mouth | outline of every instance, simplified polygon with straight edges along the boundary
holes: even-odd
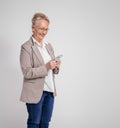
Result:
[[[41,37],[43,38],[45,35],[44,34],[40,34]]]

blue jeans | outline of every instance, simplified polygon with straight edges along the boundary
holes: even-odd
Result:
[[[51,119],[53,108],[54,102],[54,98],[53,93],[45,91],[43,91],[43,94],[40,101],[36,104],[26,103],[28,113],[27,128],[47,128],[49,127],[49,123]]]

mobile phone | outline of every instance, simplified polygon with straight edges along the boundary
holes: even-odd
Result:
[[[62,55],[58,55],[56,58],[55,56],[55,59],[59,59],[64,55],[60,54]]]

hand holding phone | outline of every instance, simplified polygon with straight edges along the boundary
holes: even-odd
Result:
[[[55,58],[55,59],[57,66],[55,69],[53,69],[54,74],[58,74],[59,70],[60,63],[61,63],[59,59],[63,56],[62,54],[56,57]]]

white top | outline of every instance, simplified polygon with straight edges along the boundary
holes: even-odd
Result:
[[[38,49],[41,54],[45,64],[51,60],[51,58],[45,46],[47,45],[45,44],[49,44],[45,41],[43,41],[43,45],[41,46],[39,42],[34,38],[32,36],[33,41],[35,42]],[[45,78],[44,89],[44,91],[53,92],[54,92],[54,86],[53,77],[53,73],[51,69],[50,71],[49,69],[48,74]]]

